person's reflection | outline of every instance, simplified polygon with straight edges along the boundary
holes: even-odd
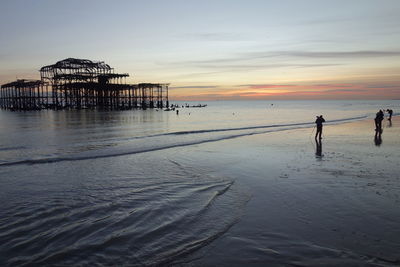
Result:
[[[380,146],[382,143],[382,138],[381,136],[383,131],[381,130],[377,130],[375,131],[374,142],[376,146]]]
[[[387,126],[388,128],[392,127],[392,120],[388,120],[388,125]]]
[[[316,145],[316,157],[322,157],[322,140],[320,139],[315,138],[317,139],[315,139]]]

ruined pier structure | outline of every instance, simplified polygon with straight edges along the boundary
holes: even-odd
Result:
[[[103,62],[95,62],[90,60],[69,58],[51,65],[40,68],[41,80],[27,80],[23,79],[2,85],[0,89],[0,105],[1,109],[18,110],[63,109],[86,109],[90,108],[119,110],[140,108],[144,109],[149,108],[158,108],[169,107],[168,96],[168,84],[152,83],[126,84],[126,78],[130,74],[121,74],[115,73],[113,68]]]

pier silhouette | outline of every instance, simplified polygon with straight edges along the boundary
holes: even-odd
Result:
[[[130,84],[126,83],[126,78],[130,75],[126,73],[115,73],[113,68],[101,61],[97,62],[85,59],[68,58],[51,65],[45,66],[40,69],[41,80],[34,80],[20,79],[13,82],[2,85],[0,91],[0,108],[11,110],[29,110],[52,109],[88,109],[93,108],[111,110],[158,108],[169,107],[168,94],[168,83],[148,83]]]

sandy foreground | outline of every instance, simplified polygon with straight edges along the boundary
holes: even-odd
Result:
[[[244,188],[249,195],[249,200],[239,221],[223,235],[209,245],[180,262],[185,265],[204,266],[241,266],[245,265],[260,266],[400,266],[400,260],[400,117],[394,117],[391,125],[385,120],[381,140],[375,137],[373,121],[367,120],[335,125],[328,125],[324,127],[321,156],[317,148],[312,128],[286,131],[256,135],[201,145],[194,147],[189,156],[193,161],[211,167],[209,172],[234,179],[237,187]]]

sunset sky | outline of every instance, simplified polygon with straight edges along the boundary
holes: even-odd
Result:
[[[20,78],[39,78],[39,67],[70,57],[105,61],[118,72],[130,74],[129,82],[171,82],[170,97],[175,100],[255,99],[400,99],[400,0],[355,0],[349,1],[297,0],[261,1],[209,0],[196,1],[186,0],[132,1],[70,0],[66,1],[50,0],[0,0],[0,84]]]

